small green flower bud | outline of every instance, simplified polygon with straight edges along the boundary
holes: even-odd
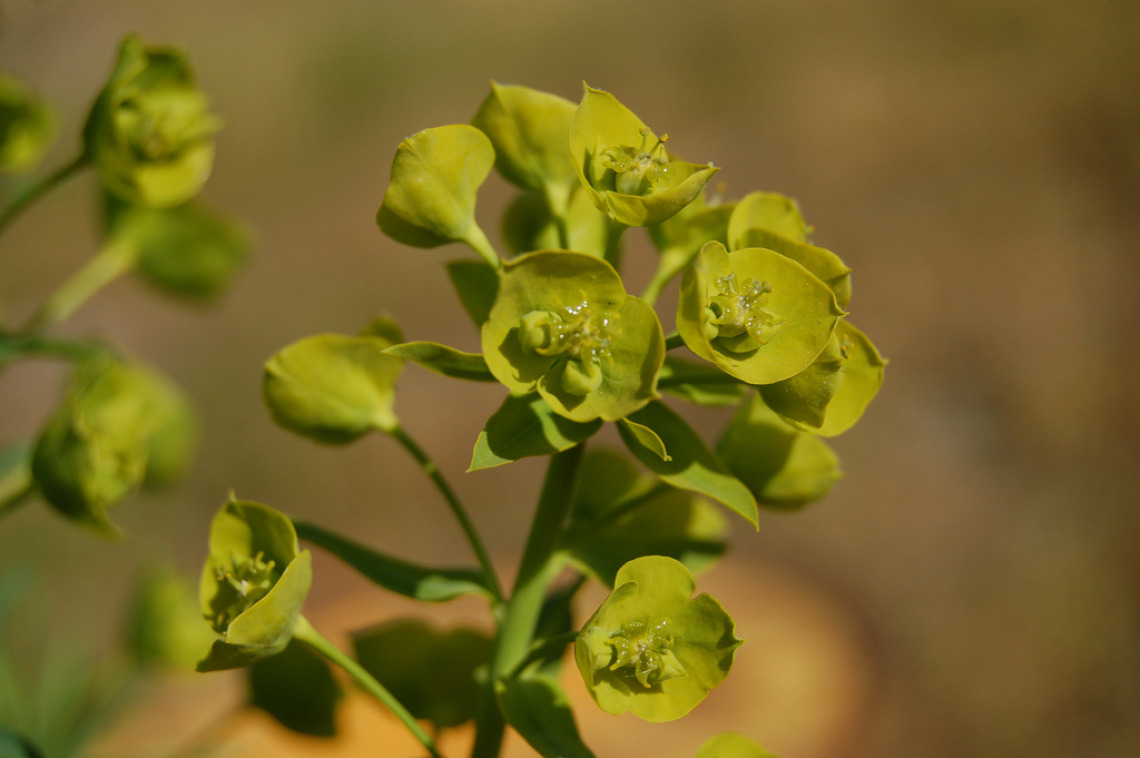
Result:
[[[503,264],[497,297],[482,331],[483,354],[491,373],[514,393],[539,392],[555,412],[574,421],[615,420],[635,411],[656,397],[656,378],[664,359],[664,339],[654,310],[641,299],[628,295],[617,272],[605,261],[582,253],[562,251],[537,251]]]
[[[231,497],[213,519],[209,541],[210,551],[203,570],[200,587],[200,603],[203,616],[220,636],[206,658],[198,664],[199,671],[241,667],[281,652],[287,645],[301,616],[301,608],[312,582],[310,551],[300,551],[294,526],[287,517],[264,505],[235,499]]]
[[[84,129],[85,153],[95,164],[105,187],[127,202],[150,207],[169,207],[183,203],[197,194],[211,172],[214,153],[213,137],[220,125],[219,119],[209,112],[205,96],[197,89],[194,73],[185,54],[178,50],[145,46],[139,37],[133,35],[124,39],[111,77],[95,102]]]
[[[775,754],[765,750],[752,740],[733,732],[726,732],[709,739],[699,749],[694,758],[778,758]]]
[[[491,142],[485,134],[473,126],[458,124],[426,129],[407,138],[398,147],[391,166],[390,183],[376,217],[381,231],[395,241],[415,247],[430,248],[453,242],[464,242],[481,254],[492,265],[498,266],[498,257],[475,220],[476,194],[495,162],[495,152]]]
[[[578,634],[574,656],[589,693],[603,710],[617,715],[628,711],[648,721],[660,722],[678,719],[696,707],[727,675],[741,641],[735,637],[733,621],[717,601],[704,594],[692,599],[695,584],[691,573],[679,561],[661,556],[646,556],[628,562],[618,571],[612,592]]]
[[[395,384],[403,368],[403,359],[383,351],[393,343],[384,337],[370,335],[354,336],[323,334],[305,338],[282,349],[266,363],[263,379],[263,396],[276,422],[284,428],[326,444],[346,444],[375,429],[392,430],[399,422],[394,412]]]
[[[37,164],[51,145],[56,133],[56,117],[51,108],[37,96],[20,80],[7,74],[0,73],[0,171],[16,173],[29,170]]]
[[[48,422],[38,440],[32,459],[33,476],[46,501],[56,510],[109,536],[117,536],[118,530],[107,517],[107,511],[138,487],[146,474],[150,445],[157,426],[155,377],[139,366],[107,358],[81,365],[72,377],[64,402]]]
[[[495,149],[495,165],[506,179],[519,187],[543,194],[550,206],[560,215],[565,212],[572,189],[577,186],[577,173],[566,141],[576,104],[557,96],[522,86],[511,86],[492,83],[492,90],[471,123],[487,135]]]
[[[667,134],[659,138],[634,114],[609,93],[586,86],[584,96],[574,115],[570,132],[570,145],[580,181],[598,209],[619,223],[629,226],[646,226],[659,223],[674,215],[698,197],[707,183],[719,169],[711,165],[702,166],[672,159],[665,149]]]

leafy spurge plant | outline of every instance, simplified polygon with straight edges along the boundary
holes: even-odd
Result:
[[[303,590],[282,591],[279,606],[270,600],[299,556],[287,519],[264,507],[230,501],[215,521],[248,536],[272,521],[290,548],[276,552],[243,538],[239,550],[214,542],[203,582],[204,613],[228,645],[237,623],[267,603],[278,626],[258,624],[257,657],[281,647],[288,634],[347,669],[359,684],[385,702],[433,756],[440,753],[417,719],[444,729],[474,720],[473,758],[497,757],[508,724],[544,756],[593,756],[578,731],[558,674],[569,644],[586,689],[603,710],[656,722],[681,718],[729,675],[739,640],[730,613],[708,595],[694,595],[697,572],[723,553],[726,524],[720,505],[758,527],[761,508],[788,511],[821,498],[839,478],[838,460],[822,439],[850,428],[880,387],[884,362],[866,337],[845,321],[851,297],[850,271],[834,253],[809,243],[810,230],[795,202],[777,193],[753,193],[732,204],[704,192],[717,167],[678,161],[650,128],[608,92],[587,86],[580,104],[524,87],[494,84],[471,123],[423,129],[398,145],[376,222],[395,241],[423,249],[460,242],[479,256],[448,262],[447,275],[480,338],[481,354],[427,341],[406,341],[388,317],[375,320],[358,335],[316,335],[286,346],[265,365],[264,398],[278,424],[321,443],[347,444],[374,430],[392,436],[430,477],[467,536],[477,568],[426,567],[294,519],[297,536],[331,552],[379,586],[428,603],[477,594],[490,604],[489,629],[442,632],[397,621],[356,636],[358,663],[322,639],[300,613]],[[468,510],[396,415],[396,384],[405,360],[456,380],[500,383],[506,395],[474,441],[470,472],[546,455],[550,462],[512,590],[504,591]],[[623,233],[643,225],[660,253],[658,270],[641,296],[629,293],[621,272]],[[521,191],[504,213],[502,254],[479,225],[475,200],[492,167]],[[670,405],[677,402],[738,408],[719,439],[708,443]],[[770,755],[739,734],[710,738],[699,758]],[[613,590],[584,624],[574,620],[573,598],[590,576]],[[675,333],[666,336],[654,304],[666,284],[681,276]],[[607,422],[615,424],[626,453],[586,444]],[[449,666],[452,686],[428,686]]]

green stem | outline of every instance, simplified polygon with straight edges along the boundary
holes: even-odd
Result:
[[[477,225],[473,225],[465,237],[462,241],[482,256],[485,261],[494,268],[498,269],[501,263],[501,259],[489,241],[482,229]]]
[[[665,347],[667,351],[686,346],[685,343],[679,332],[674,332],[665,337]]]
[[[63,321],[101,289],[133,268],[135,261],[133,250],[122,245],[108,244],[69,279],[42,305],[22,331],[35,332]]]
[[[525,656],[507,676],[511,677],[518,676],[527,666],[559,650],[572,643],[577,639],[578,631],[574,630],[555,636],[542,639],[531,645]]]
[[[458,521],[466,536],[481,567],[486,585],[497,601],[502,602],[502,590],[487,550],[460,501],[436,465],[425,452],[407,433],[401,426],[397,425],[390,433],[418,463],[440,492]]]
[[[671,277],[662,265],[658,270],[641,295],[640,298],[650,305],[654,305],[664,287],[669,281]]]
[[[620,270],[621,246],[621,238],[625,231],[628,227],[611,219],[607,221],[607,234],[604,255],[604,260],[611,264],[615,270]]]
[[[511,598],[506,606],[496,639],[489,675],[476,719],[476,737],[471,758],[496,758],[500,752],[505,724],[497,704],[494,690],[496,681],[505,678],[526,659],[547,589],[562,568],[564,555],[557,551],[558,542],[573,500],[579,465],[584,449],[584,443],[555,454],[551,458]]]
[[[0,370],[16,359],[27,356],[45,356],[54,357],[69,361],[78,362],[111,352],[112,348],[89,340],[54,337],[36,334],[15,334],[9,335],[0,333]]]
[[[17,511],[18,507],[26,503],[31,502],[31,497],[35,490],[34,484],[28,482],[28,485],[17,491],[4,496],[0,500],[0,519]]]
[[[0,216],[0,236],[20,213],[55,187],[61,184],[89,164],[88,154],[84,152],[71,162],[63,166],[37,183],[29,187],[19,194],[3,212]]]
[[[435,758],[441,758],[435,746],[434,740],[401,703],[361,665],[320,634],[305,618],[301,616],[294,631],[294,638],[307,644],[330,661],[343,669],[367,692],[375,697],[391,711],[429,752]]]

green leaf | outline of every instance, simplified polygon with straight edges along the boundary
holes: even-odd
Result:
[[[707,496],[722,503],[745,518],[753,527],[758,527],[758,508],[753,496],[742,482],[727,471],[688,424],[659,401],[632,415],[630,420],[648,427],[661,439],[670,455],[670,460],[665,461],[653,450],[648,448],[622,424],[618,427],[623,440],[632,453],[646,466],[670,485]]]
[[[304,521],[294,521],[299,537],[320,547],[335,555],[375,584],[400,595],[427,602],[443,602],[469,594],[479,594],[491,599],[492,595],[482,582],[482,576],[477,570],[461,568],[440,568],[426,567],[388,556]]]
[[[583,423],[572,421],[554,412],[543,398],[535,393],[525,395],[508,395],[500,407],[487,422],[475,445],[468,472],[501,465],[526,457],[549,455],[569,448],[589,438],[600,429],[602,422],[598,419]]]
[[[468,125],[458,124],[426,129],[407,138],[399,145],[391,167],[390,183],[377,214],[377,223],[386,235],[398,242],[415,247],[430,248],[457,241],[464,241],[483,254],[489,264],[495,265],[497,258],[475,220],[476,193],[494,165],[495,152],[489,139],[478,129]]]
[[[682,279],[677,318],[678,331],[691,351],[735,377],[751,384],[768,384],[790,378],[810,365],[829,343],[839,317],[844,315],[828,286],[800,264],[770,249],[747,248],[729,253],[718,241],[706,244]]]
[[[433,342],[418,341],[390,346],[386,349],[386,353],[410,360],[432,371],[448,377],[471,381],[492,382],[497,380],[490,372],[482,355],[464,352]]]
[[[587,689],[602,710],[618,715],[628,711],[649,722],[673,721],[691,712],[728,674],[741,641],[735,637],[733,620],[716,600],[704,594],[691,598],[696,585],[690,572],[677,560],[660,556],[645,556],[628,562],[617,573],[614,590],[582,628],[575,644],[575,659]]]
[[[753,741],[737,733],[731,732],[726,732],[712,738],[702,744],[694,758],[778,758],[775,754],[763,749]]]
[[[626,417],[619,420],[619,425],[623,438],[627,436],[635,440],[639,448],[651,452],[664,462],[668,462],[672,460],[662,438],[651,428]]]
[[[199,596],[202,613],[221,636],[198,666],[199,671],[242,667],[280,653],[291,639],[312,581],[311,555],[308,550],[300,551],[295,530],[287,517],[262,504],[237,500],[232,497],[213,518],[210,535],[210,553],[203,568]]]
[[[595,758],[593,754],[583,742],[578,731],[568,697],[556,681],[545,677],[519,677],[496,682],[496,692],[506,720],[543,758]]]
[[[724,465],[752,491],[760,504],[770,508],[787,510],[799,508],[826,495],[841,477],[837,458],[824,441],[816,436],[791,427],[766,406],[759,395],[753,395],[749,402],[741,406],[727,427],[717,447],[717,452]]]
[[[617,572],[624,563],[645,555],[664,555],[681,561],[690,571],[697,572],[710,564],[724,552],[727,525],[721,511],[708,501],[685,492],[661,485],[653,478],[640,476],[628,458],[607,450],[595,448],[589,451],[582,464],[579,489],[564,537],[564,545],[573,561],[612,588]]]
[[[752,192],[737,203],[727,228],[728,245],[729,249],[738,249],[746,247],[757,246],[747,242],[747,234],[756,231],[765,231],[773,233],[793,242],[806,243],[811,228],[805,223],[797,203],[792,199],[776,193]]]
[[[275,420],[280,426],[319,442],[331,444],[346,444],[374,429],[391,430],[399,423],[393,410],[395,384],[404,364],[400,358],[384,353],[390,343],[378,337],[361,337],[331,334],[322,334],[303,339],[282,349],[266,363],[263,379],[264,399]]]
[[[431,721],[437,729],[455,728],[475,717],[481,692],[476,672],[490,662],[492,642],[484,632],[467,628],[438,631],[421,620],[401,619],[355,633],[353,639],[357,660],[417,718]]]
[[[664,392],[703,406],[736,406],[748,390],[748,386],[736,378],[726,374],[714,365],[684,360],[667,354],[658,382],[659,389]]]
[[[333,737],[336,733],[335,714],[336,706],[343,693],[325,660],[312,652],[309,646],[291,641],[283,652],[270,658],[254,663],[249,669],[250,703],[267,713],[283,726],[294,732],[312,737]]]
[[[449,277],[465,310],[478,328],[487,320],[498,291],[499,281],[496,270],[484,261],[462,259],[449,262],[447,268]]]

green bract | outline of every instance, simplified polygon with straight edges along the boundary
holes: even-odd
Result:
[[[737,203],[728,227],[728,236],[730,240],[740,240],[752,230],[763,230],[771,232],[798,243],[806,243],[811,229],[804,220],[797,203],[793,200],[777,193],[753,192],[746,196]],[[749,244],[730,244],[731,248],[753,246]]]
[[[747,248],[729,253],[720,242],[707,242],[682,280],[677,320],[678,330],[687,346],[699,356],[714,363],[727,373],[750,384],[767,384],[792,377],[810,365],[829,343],[839,317],[843,314],[828,286],[796,261],[765,248]]]
[[[764,401],[787,421],[797,427],[825,436],[835,436],[849,429],[858,419],[877,393],[883,381],[885,361],[867,337],[846,320],[841,320],[828,346],[810,367],[790,379],[759,388]]]
[[[107,511],[138,487],[146,475],[150,450],[158,431],[164,429],[177,390],[168,386],[165,380],[138,365],[107,358],[81,365],[72,377],[64,402],[47,423],[36,445],[32,460],[33,476],[46,501],[56,510],[109,536],[118,536],[118,528],[107,518]]]
[[[191,584],[168,566],[153,566],[144,574],[137,590],[130,618],[128,645],[135,659],[144,665],[181,670],[192,670],[205,647],[211,644],[213,635],[208,627],[203,624]]]
[[[430,248],[453,242],[465,242],[495,266],[499,260],[474,217],[477,191],[488,175],[495,161],[495,151],[489,138],[477,128],[461,124],[426,129],[407,138],[398,147],[391,168],[390,183],[377,214],[377,222],[381,230],[393,240],[415,247]]]
[[[626,294],[620,277],[608,263],[585,254],[561,251],[537,251],[504,264],[496,300],[481,333],[484,356],[493,375],[514,393],[538,392],[557,413],[574,421],[615,420],[637,410],[656,397],[656,378],[664,360],[664,339],[654,310],[642,300]]]
[[[129,36],[123,42],[111,77],[97,99],[84,128],[85,155],[93,161],[106,188],[128,202],[153,207],[168,207],[180,204],[197,194],[211,171],[214,152],[213,136],[219,127],[219,120],[208,111],[206,99],[196,86],[194,73],[186,56],[178,50],[145,46],[137,36]]]
[[[645,226],[659,223],[672,216],[699,196],[707,183],[719,169],[711,165],[704,166],[673,160],[664,148],[667,135],[659,138],[634,114],[609,93],[586,86],[584,96],[574,114],[570,132],[570,147],[580,181],[597,208],[619,223],[629,226]]]
[[[503,176],[519,187],[543,194],[552,209],[562,215],[567,206],[570,194],[577,184],[577,174],[568,148],[567,139],[575,105],[564,98],[522,86],[506,86],[492,83],[492,90],[471,122],[489,137],[495,151],[495,165]]]
[[[799,508],[826,495],[841,477],[837,457],[823,440],[816,436],[789,426],[773,411],[767,407],[759,394],[753,394],[749,401],[743,404],[731,420],[717,447],[717,455],[728,470],[747,486],[761,505],[776,509],[787,510]]]
[[[262,504],[234,499],[233,495],[212,520],[209,542],[209,553],[202,573],[199,596],[203,616],[220,636],[198,668],[202,671],[240,667],[281,652],[288,643],[301,616],[301,609],[311,583],[311,558],[308,550],[300,551],[294,527],[287,517]]]
[[[38,163],[53,141],[56,130],[56,119],[53,111],[20,80],[7,74],[0,73],[0,172],[20,172],[28,170]]]
[[[195,298],[211,298],[223,292],[246,261],[250,246],[250,235],[244,227],[195,203],[190,203],[171,208],[150,208],[123,204],[112,197],[108,199],[111,237],[113,243],[130,251],[138,271],[146,280],[165,291],[178,295]]]
[[[580,631],[575,646],[575,658],[589,693],[603,710],[617,715],[628,711],[648,721],[660,722],[678,719],[693,709],[727,676],[740,640],[735,637],[733,620],[716,600],[704,594],[691,598],[696,585],[689,570],[676,560],[660,556],[647,556],[628,562],[617,573],[614,590]]]
[[[374,429],[391,430],[399,423],[393,411],[395,383],[402,369],[403,359],[384,352],[392,343],[384,337],[323,334],[305,338],[282,349],[266,363],[263,379],[263,395],[275,421],[285,428],[323,443],[346,444]]]

